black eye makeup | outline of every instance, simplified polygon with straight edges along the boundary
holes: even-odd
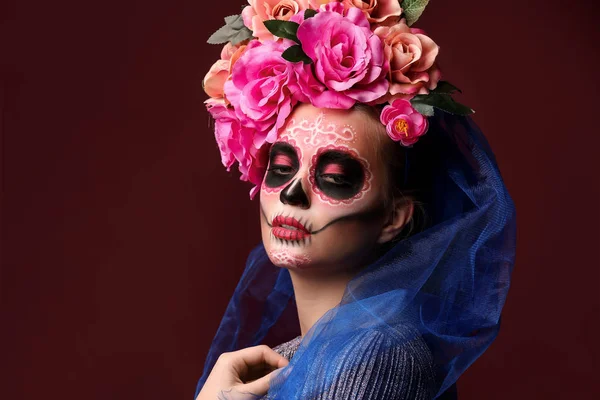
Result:
[[[317,187],[326,195],[337,200],[343,200],[351,198],[360,192],[363,186],[365,179],[365,173],[361,162],[346,153],[334,150],[325,152],[319,156],[315,171],[315,182]]]
[[[283,185],[291,180],[297,172],[299,168],[299,160],[295,149],[287,143],[281,142],[277,142],[271,147],[270,154],[269,165],[265,179],[265,186],[273,188],[278,187]]]

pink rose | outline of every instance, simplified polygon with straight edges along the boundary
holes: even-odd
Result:
[[[263,22],[266,20],[283,20],[288,21],[294,15],[308,8],[308,0],[248,0],[249,5],[244,8],[242,12],[242,16],[244,23],[249,29],[253,31],[253,35],[262,41],[267,40],[275,40],[276,38],[268,31]]]
[[[413,108],[408,100],[402,99],[395,99],[392,104],[384,107],[380,116],[380,120],[386,127],[387,133],[392,140],[396,141],[400,141],[403,146],[410,146],[417,142],[420,136],[424,135],[427,131],[428,127],[428,123],[427,119]]]
[[[253,139],[254,146],[259,148],[266,142],[273,143],[276,139],[278,130],[283,126],[293,107],[298,101],[308,101],[298,87],[294,64],[287,61],[282,57],[282,53],[288,45],[283,42],[268,41],[262,42],[254,40],[247,45],[246,50],[236,63],[230,80],[225,83],[224,91],[227,98],[234,108],[237,117],[244,126],[251,128],[255,131]]]
[[[389,77],[390,81],[389,94],[393,96],[398,95],[405,95],[426,94],[436,87],[441,75],[435,61],[440,48],[435,43],[419,29],[410,29],[403,18],[401,22],[390,27],[379,27],[373,32],[385,42],[385,55],[390,64]]]
[[[208,110],[214,120],[214,131],[217,144],[220,151],[222,164],[229,170],[235,161],[238,162],[241,175],[240,179],[244,181],[249,181],[255,185],[250,193],[251,199],[255,195],[262,182],[268,162],[268,150],[270,146],[262,146],[259,148],[254,145],[254,130],[243,125],[237,117],[234,110],[226,105],[224,100],[210,99],[205,102]]]
[[[361,9],[370,23],[382,24],[386,25],[396,23],[399,19],[403,9],[400,6],[400,1],[396,0],[344,0],[344,4]]]
[[[213,64],[203,80],[203,87],[208,96],[215,98],[224,98],[224,85],[227,79],[231,76],[231,72],[234,64],[244,51],[246,46],[244,45],[233,46],[228,42],[223,48],[221,52],[221,59]],[[224,100],[228,103],[227,99]]]
[[[322,6],[319,13],[301,23],[296,34],[301,43],[303,51],[314,61],[314,74],[319,82],[312,82],[313,86],[309,91],[303,84],[302,89],[316,107],[349,109],[357,101],[365,103],[371,102],[385,95],[389,84],[386,78],[388,64],[385,60],[383,45],[379,37],[371,32],[369,23],[359,8],[350,8],[345,12],[343,3],[332,3]]]

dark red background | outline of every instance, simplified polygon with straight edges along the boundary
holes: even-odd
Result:
[[[0,395],[3,399],[191,399],[209,346],[250,248],[259,242],[257,203],[247,199],[248,187],[223,169],[203,105],[202,78],[221,50],[204,42],[221,25],[224,16],[239,12],[242,1],[21,1],[0,6],[2,79],[1,114],[2,154],[1,382]],[[458,383],[462,399],[577,399],[597,396],[599,317],[599,205],[597,102],[599,49],[598,8],[593,3],[546,0],[507,2],[472,0],[433,0],[419,24],[441,45],[440,61],[446,78],[464,90],[461,100],[478,111],[475,118],[490,140],[518,210],[519,237],[517,262],[499,338]]]

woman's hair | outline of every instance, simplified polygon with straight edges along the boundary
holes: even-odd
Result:
[[[406,148],[399,143],[389,140],[385,127],[380,121],[381,106],[371,106],[357,102],[353,109],[364,114],[367,118],[367,130],[372,133],[373,143],[379,156],[387,167],[384,191],[387,195],[383,200],[383,205],[386,210],[395,205],[398,199],[402,199],[406,204],[413,203],[413,215],[401,231],[391,242],[396,242],[424,230],[428,224],[427,214],[425,208],[427,196],[431,191],[432,182],[418,170],[415,164],[411,169],[411,161],[418,153],[425,154],[418,151],[421,146],[417,144],[411,148]]]

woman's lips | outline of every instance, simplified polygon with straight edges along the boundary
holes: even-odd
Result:
[[[298,221],[292,217],[277,216],[273,219],[272,224],[272,232],[275,237],[285,240],[300,240],[310,236],[310,232]]]

